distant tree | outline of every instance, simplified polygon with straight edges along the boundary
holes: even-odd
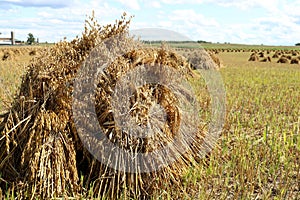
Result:
[[[295,44],[295,46],[300,46],[300,43],[296,43],[298,44]]]
[[[201,43],[210,43],[212,42],[208,42],[203,40],[199,40],[196,42]]]
[[[35,43],[35,39],[32,33],[29,33],[28,36],[27,40],[27,44],[31,44],[30,45],[34,43]]]

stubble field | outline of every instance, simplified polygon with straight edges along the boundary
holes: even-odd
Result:
[[[252,52],[248,51],[237,51],[227,52],[228,47],[224,47],[226,51],[220,51],[217,55],[225,66],[219,70],[222,76],[226,90],[226,120],[218,145],[212,152],[195,167],[191,168],[182,178],[182,186],[178,189],[169,188],[156,194],[153,198],[168,199],[182,198],[187,199],[300,199],[300,64],[277,63],[273,58],[272,62],[249,62],[248,60]],[[8,110],[14,96],[17,92],[21,81],[21,76],[26,72],[26,67],[34,56],[28,54],[32,51],[31,47],[5,60],[1,60],[5,51],[15,52],[18,48],[0,47],[0,114]],[[9,190],[1,192],[6,198],[11,199],[18,195]],[[83,196],[89,197],[88,190]],[[33,47],[37,52],[39,48]]]

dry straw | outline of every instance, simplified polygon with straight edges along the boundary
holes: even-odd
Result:
[[[258,61],[259,59],[259,58],[256,53],[252,53],[249,59],[247,60],[250,61]]]
[[[4,53],[2,57],[2,61],[11,60],[13,60],[14,54],[12,51],[8,50],[4,51]]]
[[[259,52],[258,55],[261,59],[262,58],[265,56],[264,53],[265,52]]]
[[[260,60],[260,62],[271,62],[271,58],[268,56],[269,57],[265,57]]]
[[[300,62],[300,60],[297,58],[292,58],[290,63],[293,64],[299,64]]]
[[[213,52],[208,52],[201,48],[197,49],[193,49],[182,52],[182,50],[178,50],[178,52],[186,58],[190,64],[192,69],[214,69],[218,69],[224,67],[221,61],[217,55]]]
[[[277,62],[278,63],[289,63],[289,61],[287,57],[283,55],[284,56],[281,56]]]
[[[106,74],[100,77],[96,95],[96,111],[98,115],[99,124],[106,134],[112,134],[111,140],[120,143],[121,147],[130,151],[140,151],[147,153],[169,141],[178,129],[180,122],[180,110],[177,100],[170,90],[162,86],[148,85],[136,89],[136,93],[131,100],[132,114],[140,123],[144,123],[149,112],[150,105],[154,102],[161,105],[167,112],[167,121],[160,137],[152,140],[142,140],[131,138],[115,126],[114,118],[112,114],[111,93],[118,79],[128,71],[142,64],[159,64],[171,67],[187,78],[194,77],[189,64],[185,58],[164,47],[157,49],[151,49],[143,47],[128,36],[128,28],[130,21],[125,14],[113,25],[100,26],[93,16],[88,19],[82,36],[75,39],[70,42],[63,41],[48,49],[40,52],[38,57],[33,59],[26,74],[23,78],[19,93],[15,99],[9,112],[1,116],[2,120],[0,127],[0,155],[1,189],[8,187],[18,190],[23,196],[46,198],[61,197],[66,195],[75,197],[92,188],[94,197],[106,197],[114,199],[123,195],[138,198],[146,198],[168,186],[179,187],[182,173],[194,162],[203,142],[203,133],[199,131],[194,133],[195,139],[178,161],[173,164],[158,171],[147,173],[137,171],[133,173],[121,172],[110,168],[96,160],[86,149],[79,137],[73,121],[72,112],[72,104],[73,82],[80,67],[91,51],[105,40],[121,33],[126,36],[123,45],[128,52],[121,56],[105,69]]]

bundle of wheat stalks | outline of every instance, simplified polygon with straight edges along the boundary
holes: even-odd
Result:
[[[113,199],[123,195],[138,198],[145,198],[169,185],[180,186],[180,176],[195,160],[203,145],[203,133],[197,128],[197,124],[189,122],[182,115],[178,96],[174,95],[170,89],[162,85],[148,84],[135,88],[135,92],[129,102],[131,117],[136,119],[136,124],[143,125],[148,124],[150,110],[153,105],[160,105],[166,112],[166,119],[163,123],[157,122],[154,136],[147,138],[137,138],[119,128],[112,111],[117,105],[116,101],[112,102],[113,92],[119,79],[132,69],[145,65],[154,66],[154,65],[171,67],[187,79],[193,77],[193,73],[188,62],[185,58],[166,48],[153,49],[144,47],[129,37],[128,28],[130,21],[125,15],[114,25],[100,26],[91,16],[86,22],[86,26],[82,36],[77,38],[70,42],[63,41],[50,48],[40,52],[40,56],[32,61],[26,74],[23,78],[19,93],[15,99],[9,112],[2,115],[2,122],[0,126],[0,170],[1,176],[0,183],[3,190],[8,186],[19,191],[21,196],[38,196],[42,198],[60,197],[65,195],[75,197],[92,188],[94,197],[107,197]],[[113,169],[97,160],[85,147],[74,124],[72,108],[74,88],[74,80],[78,71],[94,48],[101,44],[107,39],[118,35],[122,33],[123,42],[121,46],[125,53],[103,69],[99,76],[95,96],[95,108],[100,126],[103,132],[111,142],[128,151],[146,153],[162,147],[173,139],[179,130],[180,124],[186,124],[194,129],[184,131],[192,131],[193,139],[189,144],[183,137],[181,145],[186,145],[186,152],[179,157],[177,161],[156,171],[145,173],[137,169],[133,172]],[[107,56],[105,51],[98,55]],[[83,127],[89,127],[88,123]],[[178,149],[172,149],[175,153]],[[84,83],[81,87],[85,87]]]

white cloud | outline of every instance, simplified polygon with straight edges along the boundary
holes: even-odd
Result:
[[[147,2],[150,7],[157,8],[161,8],[161,5],[159,1],[147,1]]]
[[[220,25],[215,19],[207,17],[191,9],[186,10],[175,10],[171,12],[164,12],[162,11],[158,12],[157,20],[155,24],[142,24],[145,26],[137,28],[154,27],[159,27],[165,29],[176,31],[186,37],[186,39],[190,38],[191,40],[195,40],[204,39],[208,38],[214,41],[210,32],[217,29]]]
[[[288,3],[284,4],[283,7],[283,11],[289,15],[292,16],[300,17],[300,11],[299,13],[300,7],[300,1],[296,1],[298,2]],[[299,20],[300,22],[300,19],[298,19]]]
[[[27,1],[21,0],[2,0],[0,3],[3,5],[14,5],[26,7],[43,7],[60,8],[66,7],[71,4],[72,4],[73,1],[69,0],[63,0],[65,1],[57,0],[51,0],[53,1],[45,0],[25,0]]]
[[[258,33],[271,43],[278,43],[278,41],[284,41],[289,44],[293,45],[296,41],[300,41],[300,23],[299,18],[297,18],[285,13],[277,13],[278,17],[274,17],[272,16],[260,18],[254,20],[256,25],[254,28]]]
[[[200,4],[208,0],[161,0],[162,3],[169,4]]]
[[[42,11],[40,12],[38,12],[37,15],[43,18],[48,18],[53,17],[53,14],[48,12]]]
[[[173,11],[169,18],[172,21],[177,21],[178,23],[182,23],[192,27],[195,26],[218,26],[218,22],[214,19],[212,18],[208,18],[201,14],[202,13],[197,13],[197,12],[191,9],[187,9],[189,10],[177,10]]]
[[[279,7],[282,3],[282,0],[206,0],[206,2],[213,3],[220,6],[227,7],[236,7],[243,10],[254,9],[258,8],[262,8],[270,12],[277,12]]]
[[[278,8],[279,4],[283,5],[286,4],[286,0],[161,0],[162,3],[171,5],[178,4],[198,5],[206,3],[213,4],[220,6],[227,7],[236,7],[240,9],[244,9],[244,10],[257,7],[261,7],[268,10],[273,10]]]
[[[174,26],[172,22],[170,21],[159,21],[158,24],[159,27],[168,28],[172,28]]]
[[[262,18],[258,18],[257,16],[252,16],[252,19],[243,24],[236,24],[229,21],[225,24],[220,25],[216,19],[208,18],[191,10],[179,10],[173,13],[173,17],[169,17],[170,20],[178,30],[197,37],[207,38],[207,40],[218,41],[224,41],[242,43],[249,43],[288,44],[293,45],[295,41],[300,41],[300,1],[276,0],[263,0],[265,1],[257,0],[194,0],[196,1],[178,0],[173,1],[167,0],[163,0],[164,3],[169,4],[198,4],[209,3],[226,9],[230,7],[234,7],[243,10],[251,10],[260,8],[266,11],[260,14],[266,17]],[[164,24],[168,24],[165,21]]]
[[[7,13],[4,14],[0,12],[0,27],[1,32],[3,33],[2,36],[6,35],[10,35],[10,31],[15,31],[16,37],[18,39],[26,41],[28,33],[33,33],[34,36],[39,38],[40,42],[48,41],[49,42],[56,42],[63,39],[65,36],[69,40],[73,39],[77,35],[81,35],[84,29],[84,22],[86,18],[86,15],[91,15],[93,9],[95,11],[95,15],[98,20],[100,24],[114,23],[115,18],[118,18],[122,15],[123,11],[116,8],[112,7],[105,3],[100,4],[99,1],[94,0],[87,4],[76,1],[69,5],[69,7],[60,8],[56,8],[46,7],[42,9],[34,8],[29,8],[27,7],[20,9],[17,7],[13,7],[19,9],[19,14],[14,14],[10,15]],[[25,11],[36,17],[20,17]]]
[[[186,41],[191,40],[187,37],[186,36],[174,31],[166,29],[154,28],[143,28],[145,29],[141,29],[133,30],[132,29],[131,34],[143,40],[159,40],[176,41]]]
[[[140,8],[140,6],[138,0],[116,0],[125,6],[127,8],[135,10],[139,10]]]
[[[16,38],[25,40],[28,33],[31,32],[42,41],[58,41],[66,35],[69,40],[81,34],[86,16],[91,14],[94,9],[96,17],[101,24],[114,23],[115,19],[120,17],[125,9],[129,15],[135,15],[131,25],[133,29],[139,28],[154,27],[165,28],[179,32],[195,40],[205,40],[215,42],[250,43],[279,44],[293,44],[300,41],[300,1],[278,0],[196,0],[156,0],[152,1],[142,0],[116,0],[112,1],[96,0],[91,0],[87,1],[79,0],[72,1],[68,0],[63,1],[59,0],[50,1],[46,0],[0,0],[0,31],[5,35],[10,35],[10,30],[16,30]],[[221,16],[217,11],[223,11],[229,8],[233,13],[236,9],[240,16],[235,17],[245,19],[243,23],[241,20],[232,20],[232,16]],[[210,12],[200,12],[202,8],[202,4],[209,5],[208,8],[215,8]],[[251,14],[256,13],[252,16],[246,15]],[[184,6],[184,10],[179,8]],[[259,13],[259,17],[254,15]]]

